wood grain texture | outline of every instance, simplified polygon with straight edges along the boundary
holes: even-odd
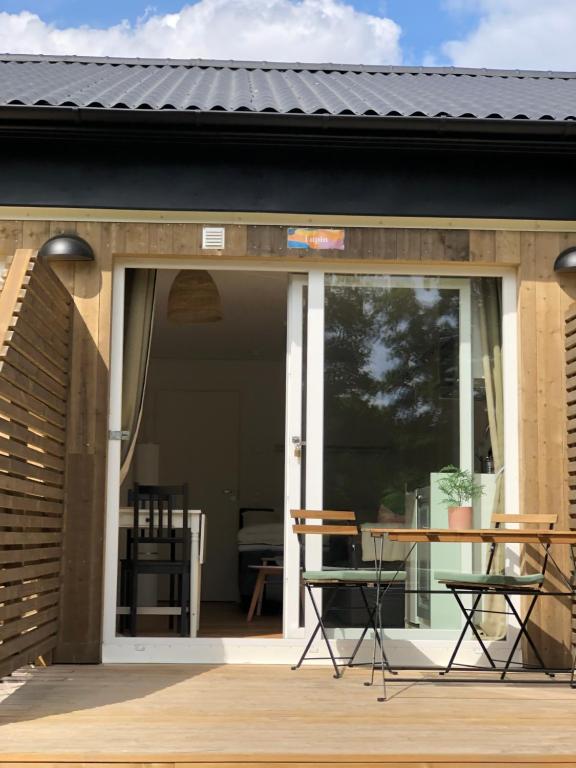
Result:
[[[46,352],[40,359],[43,373],[58,381],[57,369],[64,373],[71,357],[71,378],[68,414],[73,424],[66,447],[62,442],[62,428],[38,418],[34,425],[40,432],[33,447],[65,460],[68,480],[65,491],[65,571],[59,656],[64,661],[97,661],[99,657],[104,506],[112,270],[113,259],[127,254],[141,258],[217,258],[265,262],[288,260],[312,263],[322,261],[374,264],[381,270],[386,263],[427,264],[460,264],[464,276],[469,262],[474,269],[499,266],[518,269],[520,456],[521,510],[528,513],[560,512],[559,527],[568,527],[568,507],[576,511],[576,488],[568,485],[568,449],[576,455],[576,440],[569,447],[565,427],[570,407],[576,415],[576,396],[566,405],[564,391],[565,350],[563,313],[576,296],[571,276],[558,280],[553,273],[553,260],[560,250],[576,243],[574,232],[522,231],[521,222],[508,229],[489,225],[469,230],[424,221],[402,228],[402,222],[384,227],[358,226],[346,228],[346,252],[287,250],[286,226],[226,223],[226,250],[219,252],[201,250],[201,221],[182,223],[133,221],[129,222],[98,221],[94,211],[91,221],[0,221],[0,249],[10,253],[22,244],[37,249],[49,235],[77,231],[95,247],[96,263],[54,266],[74,301],[74,334],[69,350],[59,325],[42,327],[41,286],[21,310],[18,331],[23,341],[15,350],[26,358],[43,332]],[[570,635],[568,610],[551,602],[535,615],[535,624],[546,624],[541,638],[547,643],[551,630],[563,640],[549,648],[553,657],[565,660]],[[15,420],[5,422],[6,439],[24,444],[23,433],[34,435],[21,423],[22,405],[10,402],[9,409]],[[536,553],[529,553],[526,568],[538,564]],[[20,497],[3,495],[11,505],[19,504]],[[82,560],[73,554],[81,542],[84,547]],[[570,364],[576,364],[576,342],[570,353]],[[31,511],[16,507],[21,515]]]
[[[372,261],[376,263],[385,262],[428,263],[441,262],[468,261],[470,257],[469,248],[469,233],[463,230],[394,229],[380,228],[346,228],[345,233],[345,250],[312,250],[288,248],[288,227],[251,225],[247,227],[247,254],[250,258],[273,259],[298,259],[314,261],[331,259]]]
[[[558,529],[569,529],[567,466],[567,417],[564,373],[565,369],[564,314],[570,302],[571,283],[557,279],[553,270],[554,261],[561,248],[561,237],[556,233],[521,234],[521,255],[518,304],[519,335],[520,499],[520,511],[530,514],[558,513]],[[531,632],[548,663],[561,666],[570,662],[570,600],[563,598],[545,600],[536,606]],[[535,547],[525,547],[524,552],[524,568],[529,572],[540,569],[541,553]],[[566,574],[570,572],[569,552],[566,547],[552,547],[552,554]],[[552,590],[561,588],[561,583],[554,568],[548,570],[546,587]]]
[[[105,476],[107,441],[108,377],[111,311],[111,284],[112,250],[115,242],[121,242],[123,247],[148,249],[148,228],[130,225],[115,235],[110,226],[92,222],[78,224],[75,231],[93,245],[96,259],[92,264],[76,263],[61,276],[73,298],[73,337],[70,350],[70,391],[68,417],[68,436],[65,460],[67,482],[65,494],[63,577],[61,599],[60,631],[54,659],[70,662],[93,663],[99,662],[102,613],[102,570],[105,517]]]
[[[140,665],[56,666],[19,673],[11,684],[11,693],[0,705],[1,732],[0,761],[56,764],[77,761],[88,763],[210,765],[350,765],[439,765],[508,765],[567,764],[575,758],[573,731],[576,718],[576,698],[565,681],[550,685],[483,684],[480,680],[467,684],[418,684],[418,673],[407,683],[388,682],[391,698],[385,705],[377,701],[378,690],[365,687],[366,670],[352,669],[336,682],[327,667],[311,667],[295,672],[286,667],[258,665],[213,666],[149,664],[144,672]]]
[[[41,328],[48,329],[56,316],[63,348],[67,350],[71,323],[71,300],[51,269],[36,260],[34,249],[16,251],[7,273],[0,299],[0,473],[0,674],[6,674],[54,648],[58,629],[63,508],[65,478],[63,460],[51,451],[54,445],[63,445],[65,437],[67,402],[67,380],[62,371],[53,370],[47,363]],[[21,349],[12,342],[19,337],[20,316],[33,293],[39,324],[34,343]],[[24,241],[37,233],[43,237],[47,228],[34,225],[25,235]],[[43,304],[47,309],[41,326],[40,308]],[[41,283],[41,289],[33,290]]]

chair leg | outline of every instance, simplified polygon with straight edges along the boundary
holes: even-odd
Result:
[[[499,679],[504,680],[511,664],[514,654],[523,635],[524,635],[535,654],[542,668],[545,669],[545,665],[527,630],[527,625],[538,598],[540,594],[535,594],[530,605],[523,622],[508,595],[505,595],[506,602],[520,625],[520,629],[507,659],[503,670]],[[552,676],[552,673],[545,673]]]
[[[188,570],[181,575],[181,588],[180,601],[181,615],[180,632],[182,637],[187,637],[189,634],[189,614],[188,607],[190,603],[190,576]]]
[[[120,565],[120,579],[119,598],[121,606],[127,606],[126,572],[126,567],[122,562]],[[120,614],[118,618],[118,631],[121,635],[124,633],[126,626],[125,614]]]
[[[451,589],[451,591],[466,619],[464,626],[455,647],[447,666],[440,674],[448,674],[452,668],[462,643],[469,627],[471,629],[482,649],[483,653],[489,662],[491,667],[495,669],[496,665],[488,651],[473,622],[475,612],[479,603],[482,598],[484,593],[479,593],[476,597],[469,613],[455,590]]]
[[[138,598],[138,572],[132,568],[130,575],[131,586],[130,593],[130,633],[133,637],[137,635],[137,620]]]
[[[174,574],[170,574],[169,579],[169,604],[171,607],[175,605],[175,578]],[[175,561],[176,553],[176,549],[174,543],[170,543],[170,561],[173,562]],[[175,619],[172,613],[169,617],[169,630],[171,631],[174,629]],[[170,535],[174,536],[176,531],[172,530]]]
[[[182,596],[183,592],[183,582],[182,575],[178,574],[176,577],[176,588],[175,607],[181,605]],[[178,615],[176,620],[177,630],[179,634],[182,634],[182,610]]]
[[[305,647],[301,656],[296,665],[292,666],[292,670],[298,670],[306,658],[308,652],[314,641],[318,633],[321,632],[325,641],[336,673],[335,677],[339,678],[340,676],[334,655],[331,648],[323,623],[322,618],[318,610],[318,608],[313,596],[312,587],[306,583],[305,587],[309,595],[315,612],[318,619],[317,623]],[[338,588],[335,587],[327,603],[324,608],[324,613],[328,610],[334,599]]]
[[[383,660],[386,667],[391,674],[398,674],[392,668],[387,657],[380,634],[375,622],[374,618],[377,606],[375,605],[373,609],[370,609],[368,601],[366,597],[364,586],[359,587],[367,613],[368,619],[359,639],[348,662],[348,666],[352,668],[356,656],[367,633],[368,629],[372,628],[377,642],[380,648]]]
[[[301,655],[296,665],[292,666],[291,669],[295,670],[299,669],[306,657],[308,652],[314,641],[314,640],[320,629],[320,625],[321,624],[317,623]]]
[[[313,595],[312,589],[309,589],[309,593],[314,610],[317,618],[321,633],[325,642],[328,652],[334,668],[336,678],[339,678],[341,675],[333,652],[330,643],[323,621],[323,617],[319,610]],[[324,613],[328,610],[334,598],[332,597],[325,607]],[[337,593],[337,587],[334,591],[334,595]]]
[[[180,597],[179,604],[180,612],[178,624],[179,624],[180,634],[181,637],[187,637],[189,633],[188,628],[188,596],[190,579],[188,573],[178,574],[178,580],[180,587]]]
[[[169,604],[172,608],[175,604],[175,576],[172,574],[170,574],[169,579]],[[169,630],[173,631],[174,627],[174,616],[171,614],[169,617]]]

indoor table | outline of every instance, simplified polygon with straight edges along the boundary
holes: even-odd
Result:
[[[200,613],[201,574],[201,567],[204,561],[206,524],[205,515],[201,510],[188,510],[188,526],[191,530],[190,587],[190,637],[196,637],[198,632]],[[119,511],[119,530],[133,528],[134,518],[134,511],[132,507],[121,507]],[[170,615],[176,613],[179,609],[166,606],[153,606],[138,607],[138,614],[145,614]],[[183,527],[183,511],[175,509],[172,513],[172,527],[176,529]],[[150,523],[150,512],[142,509],[139,513],[139,523],[142,529],[148,528]],[[117,615],[127,614],[130,609],[126,606],[117,606]]]

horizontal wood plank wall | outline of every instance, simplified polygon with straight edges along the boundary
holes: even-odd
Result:
[[[35,250],[18,250],[6,275],[0,301],[0,676],[5,675],[22,665],[54,649],[58,637],[61,562],[63,538],[64,483],[68,372],[68,351],[70,339],[71,303],[69,295],[51,269],[36,260]]]
[[[559,511],[561,527],[567,524],[568,505],[564,344],[563,340],[564,312],[576,295],[575,279],[556,280],[552,261],[562,248],[576,244],[576,234],[480,230],[346,228],[346,251],[308,251],[287,249],[287,227],[263,225],[226,225],[226,247],[222,252],[201,250],[201,224],[98,223],[4,221],[0,223],[0,256],[22,245],[36,248],[53,233],[77,231],[93,245],[97,262],[56,268],[74,300],[74,334],[71,349],[71,373],[69,419],[73,426],[67,451],[66,524],[61,630],[56,656],[59,661],[91,662],[99,659],[102,601],[102,569],[111,304],[111,272],[114,255],[130,255],[145,258],[169,257],[273,261],[301,259],[304,263],[336,258],[342,262],[429,264],[461,264],[464,273],[468,264],[481,269],[483,265],[519,267],[520,453],[521,507],[524,512]],[[553,599],[542,601],[534,621],[550,657],[565,659],[570,635],[569,609]],[[538,562],[535,555],[530,555],[528,567]],[[556,554],[566,562],[564,551]]]

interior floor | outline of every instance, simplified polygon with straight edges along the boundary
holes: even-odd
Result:
[[[269,612],[254,616],[251,622],[247,622],[247,614],[238,603],[202,602],[200,623],[198,637],[230,637],[234,638],[245,637],[257,637],[282,638],[282,614],[277,612]]]
[[[255,615],[251,621],[247,622],[247,613],[240,604],[231,602],[201,602],[201,616],[198,637],[227,638],[251,638],[255,637],[282,638],[282,614],[276,610],[264,613],[260,616]],[[168,616],[144,615],[139,617],[138,624],[138,635],[145,637],[173,637],[178,635],[176,625],[171,629]]]

